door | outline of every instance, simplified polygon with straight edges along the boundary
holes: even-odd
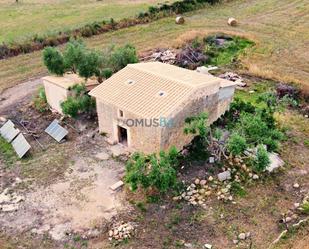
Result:
[[[120,126],[118,126],[118,139],[119,143],[120,143],[126,146],[128,145],[128,138],[127,129],[124,128]]]

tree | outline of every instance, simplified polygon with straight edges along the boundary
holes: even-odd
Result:
[[[77,67],[78,74],[82,77],[84,77],[86,80],[92,76],[100,74],[99,73],[99,68],[100,68],[102,63],[102,59],[98,53],[99,52],[93,51],[88,51],[84,53]]]
[[[246,139],[237,133],[232,133],[229,139],[228,138],[227,148],[230,153],[235,156],[236,155],[240,155],[245,151],[248,146],[246,142]]]
[[[208,118],[208,114],[206,113],[201,113],[197,116],[186,118],[185,123],[184,133],[187,134],[191,134],[198,135],[206,139],[209,131],[209,127],[207,123]]]
[[[253,160],[253,166],[256,171],[261,172],[265,170],[270,163],[270,161],[269,156],[267,151],[264,147],[263,145],[258,145],[257,150],[256,156]]]
[[[65,64],[63,56],[56,48],[48,47],[44,49],[43,54],[43,58],[44,64],[47,68],[50,73],[55,74],[61,76],[65,73]]]
[[[70,42],[67,43],[65,50],[63,54],[66,68],[74,73],[78,72],[77,71],[78,66],[84,56],[85,52],[86,52],[86,48],[84,44],[81,40],[77,40],[71,39]]]
[[[129,44],[128,44],[123,47],[118,48],[113,50],[108,61],[109,67],[112,68],[113,71],[116,72],[127,66],[129,64],[136,63],[138,62],[138,58],[135,47]]]

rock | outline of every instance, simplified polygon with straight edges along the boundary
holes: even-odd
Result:
[[[269,167],[268,165],[266,169],[268,172],[271,172],[278,168],[283,166],[284,165],[284,161],[281,159],[277,153],[269,153],[269,157],[270,161]]]
[[[298,189],[300,186],[298,183],[294,183],[293,188]]]
[[[197,185],[200,184],[200,180],[198,179],[196,179],[194,183]]]
[[[207,249],[212,249],[213,248],[211,244],[206,244],[203,246]]]
[[[0,210],[2,210],[4,212],[10,212],[17,211],[19,207],[19,205],[15,203],[13,204],[4,204],[0,206]]]
[[[113,230],[110,230],[109,233],[109,237],[112,237],[114,235]]]
[[[255,180],[259,179],[259,176],[256,174],[254,174],[252,178]]]
[[[213,164],[215,162],[215,158],[213,157],[209,157],[209,163]]]
[[[294,207],[297,208],[301,207],[300,206],[300,203],[294,203]]]
[[[251,233],[249,232],[247,232],[246,235],[246,239],[251,237]]]
[[[187,248],[193,248],[193,245],[190,243],[184,243],[184,246]]]
[[[213,181],[213,177],[211,176],[209,176],[208,181],[211,181],[209,182]]]
[[[238,235],[238,239],[241,240],[245,240],[246,238],[246,234],[245,233],[241,233]]]
[[[124,182],[123,181],[119,181],[117,182],[111,186],[110,185],[110,189],[114,191],[118,189],[124,185]]]
[[[196,72],[203,73],[201,74],[211,75],[209,71],[216,70],[219,68],[215,66],[204,67],[206,66],[200,66],[202,67],[197,67]]]
[[[108,153],[104,152],[101,152],[95,155],[96,160],[97,159],[100,160],[108,160],[110,156]]]
[[[235,244],[238,244],[240,242],[237,240],[233,240],[234,245]]]
[[[237,24],[237,22],[235,18],[230,17],[228,20],[228,25],[232,26],[236,26]]]
[[[200,183],[200,185],[204,186],[205,184],[206,186],[207,181],[205,180],[201,180]]]
[[[223,181],[231,179],[231,175],[230,171],[225,171],[221,173],[220,173],[217,175],[220,182],[221,181],[222,182]]]

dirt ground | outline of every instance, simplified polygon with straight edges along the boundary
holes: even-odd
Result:
[[[1,116],[29,121],[28,128],[34,130],[38,136],[38,140],[44,147],[44,151],[32,137],[23,132],[33,148],[30,155],[26,159],[20,160],[13,158],[9,161],[0,157],[0,194],[7,189],[9,193],[14,193],[23,198],[15,212],[0,212],[0,248],[46,248],[50,249],[61,248],[111,248],[115,246],[109,242],[107,232],[112,223],[119,221],[131,221],[138,224],[136,237],[116,246],[120,248],[202,248],[205,243],[212,244],[214,248],[253,248],[262,249],[267,248],[276,239],[283,229],[279,222],[285,212],[292,208],[296,202],[301,202],[302,198],[309,193],[309,148],[305,143],[309,138],[308,119],[293,110],[280,114],[277,118],[279,123],[287,128],[288,139],[281,148],[281,154],[287,166],[280,171],[247,186],[246,190],[247,194],[243,197],[235,197],[235,203],[225,203],[211,197],[207,202],[206,208],[191,206],[184,202],[172,202],[173,192],[160,199],[147,199],[140,193],[133,194],[126,189],[114,193],[108,188],[123,176],[124,162],[115,158],[103,160],[96,158],[99,152],[110,153],[109,147],[97,130],[97,121],[84,119],[75,121],[67,120],[62,124],[69,130],[69,136],[64,143],[59,144],[43,132],[46,127],[57,115],[50,112],[43,114],[37,112],[29,105],[39,81],[25,83],[5,92],[0,97],[5,98],[0,109]],[[275,248],[308,248],[308,226],[282,242]],[[213,172],[210,165],[202,164],[186,168],[180,172],[180,177],[190,183],[197,177],[207,176]],[[233,242],[240,232],[251,232],[251,239],[236,246]],[[23,89],[19,99],[13,93]],[[292,188],[295,183],[300,185],[299,189]],[[253,84],[246,91],[254,89]],[[252,83],[257,81],[253,78]]]
[[[1,95],[0,116],[12,119],[25,136],[32,147],[29,155],[24,159],[20,160],[15,157],[9,159],[0,156],[0,194],[5,191],[22,198],[15,212],[0,212],[0,243],[2,236],[10,236],[26,234],[39,238],[50,237],[57,246],[58,241],[62,246],[64,241],[69,239],[72,234],[78,234],[87,237],[96,236],[118,212],[128,209],[128,205],[123,206],[123,197],[121,192],[111,190],[110,186],[120,180],[124,171],[124,163],[111,157],[108,147],[103,138],[98,132],[96,120],[64,121],[63,126],[69,130],[69,134],[65,142],[59,144],[46,134],[44,130],[52,120],[60,116],[50,112],[42,114],[32,108],[31,101],[41,80],[35,80],[20,85],[8,90]],[[35,132],[37,141],[18,123],[23,122],[28,130]],[[102,153],[108,155],[102,159],[96,155]]]

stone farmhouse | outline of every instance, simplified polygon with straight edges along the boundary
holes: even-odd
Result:
[[[91,90],[89,94],[96,98],[100,133],[106,133],[108,138],[108,142],[112,144],[121,143],[130,149],[150,153],[157,152],[161,150],[165,150],[174,145],[179,149],[191,141],[192,137],[184,134],[183,130],[186,118],[204,112],[209,113],[209,124],[218,119],[228,108],[233,97],[236,86],[234,82],[228,81],[220,78],[167,64],[156,62],[143,63],[131,64],[118,72],[98,86]]]

